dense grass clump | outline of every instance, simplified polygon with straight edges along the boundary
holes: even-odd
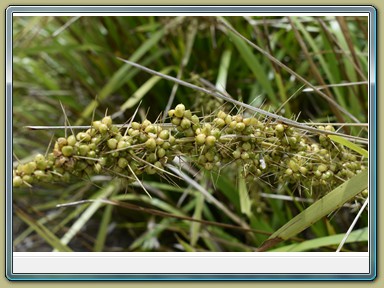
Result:
[[[292,251],[292,245],[303,242],[306,251],[335,251],[359,211],[363,211],[342,251],[366,251],[368,218],[366,189],[368,120],[368,54],[367,19],[363,17],[107,17],[40,17],[14,17],[13,71],[13,143],[14,247],[15,251],[190,251],[250,251],[267,250]],[[295,231],[284,234],[296,215],[311,211]],[[152,75],[131,65],[129,60],[159,73]],[[287,240],[276,247],[269,246],[268,237]],[[323,198],[327,207],[314,206]],[[312,239],[324,240],[311,247]],[[327,240],[332,235],[332,245]]]
[[[308,190],[317,187],[323,188],[318,190],[324,193],[365,169],[365,164],[361,156],[332,141],[325,135],[318,136],[318,144],[298,130],[279,123],[263,122],[254,117],[245,117],[241,114],[231,115],[221,110],[213,117],[202,119],[185,108],[184,104],[180,104],[169,111],[170,123],[152,123],[146,119],[141,123],[135,122],[119,127],[113,124],[110,115],[93,122],[90,129],[66,137],[61,137],[55,142],[53,152],[46,157],[40,154],[36,155],[33,161],[18,165],[14,173],[13,183],[16,188],[23,185],[29,186],[35,182],[56,182],[62,180],[69,180],[70,175],[86,178],[96,174],[107,174],[126,179],[130,182],[136,181],[141,174],[164,174],[166,165],[178,157],[183,156],[205,170],[218,170],[223,166],[235,163],[241,168],[243,177],[250,181],[257,181],[265,175],[273,175],[275,179],[272,183],[295,183]],[[335,132],[331,125],[317,127],[321,130]]]

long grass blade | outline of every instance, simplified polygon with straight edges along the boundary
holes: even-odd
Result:
[[[280,242],[288,239],[309,227],[323,217],[338,209],[346,202],[368,187],[368,170],[363,171],[339,186],[292,219],[270,236],[266,242],[260,247],[259,251],[264,251]]]

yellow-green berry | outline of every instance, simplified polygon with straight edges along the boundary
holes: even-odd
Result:
[[[161,148],[160,147],[157,151],[157,156],[160,158],[164,157],[166,153],[165,149]]]
[[[210,135],[211,136],[207,136],[205,140],[205,144],[208,146],[214,146],[216,141],[216,138],[214,136]]]
[[[307,174],[308,170],[306,167],[303,166],[299,168],[300,173],[304,175]]]
[[[20,187],[23,183],[23,181],[21,177],[20,176],[17,176],[13,177],[13,187]]]
[[[172,109],[168,111],[168,115],[169,117],[173,117],[175,113],[175,111],[176,110]]]
[[[185,110],[183,117],[190,119],[191,119],[192,115],[191,111],[189,110]]]
[[[24,174],[28,174],[28,175],[33,173],[36,169],[37,167],[36,162],[32,161],[32,162],[27,163],[24,165],[23,165],[22,169]]]
[[[176,117],[174,117],[173,119],[172,117],[171,123],[176,126],[179,126],[181,122],[181,119]]]
[[[238,150],[233,151],[233,153],[232,154],[235,159],[237,159],[241,157],[241,153],[240,150],[236,149]]]
[[[205,144],[206,136],[205,134],[198,134],[197,136],[196,134],[195,140],[196,144],[201,145]]]
[[[238,131],[243,131],[245,128],[245,124],[242,122],[240,122],[235,125],[235,130]]]
[[[321,172],[324,172],[328,170],[328,168],[325,164],[321,164],[319,165],[317,170]]]
[[[285,174],[289,176],[293,174],[293,173],[292,169],[288,168],[285,170]]]
[[[213,163],[209,162],[207,162],[204,164],[204,168],[209,171],[213,169],[214,167]]]
[[[183,117],[185,110],[185,106],[182,104],[178,104],[175,108],[175,110],[174,115],[180,118]]]
[[[59,144],[59,147],[63,147],[63,146],[67,145],[67,139],[62,137],[61,137],[57,139],[57,143]]]
[[[164,140],[168,140],[169,138],[170,133],[169,132],[168,130],[163,130],[159,133],[159,137]]]
[[[119,158],[118,162],[118,166],[121,168],[126,168],[128,165],[128,160],[124,158]]]
[[[191,123],[190,120],[189,120],[185,118],[183,118],[180,124],[180,125],[183,129],[187,129],[191,127]]]
[[[94,121],[93,120],[92,125],[95,129],[99,130],[99,129],[101,122],[102,121]]]
[[[84,144],[82,145],[80,145],[79,150],[78,150],[80,154],[80,155],[85,156],[87,155],[90,150],[89,146]]]
[[[275,128],[276,132],[282,133],[283,131],[284,133],[284,126],[281,124],[277,124]]]
[[[62,154],[67,157],[72,156],[73,154],[73,147],[71,146],[64,146],[62,149]]]
[[[224,120],[225,119],[227,115],[224,111],[220,110],[217,115],[217,117],[223,119]]]
[[[120,140],[117,145],[117,149],[121,149],[128,148],[130,146],[129,142],[122,140]],[[152,137],[151,139],[153,139]]]
[[[67,139],[68,145],[73,146],[77,143],[76,137],[73,135],[69,135]]]
[[[156,147],[156,140],[152,138],[149,138],[145,143],[146,148],[151,149],[149,150],[154,150]]]
[[[102,123],[99,125],[99,129],[98,129],[101,134],[104,134],[108,132],[108,126],[106,124]]]
[[[298,172],[300,167],[294,160],[290,160],[288,164],[288,165],[294,172]]]
[[[104,117],[101,121],[101,123],[106,125],[107,127],[111,127],[112,125],[112,118],[109,116]]]

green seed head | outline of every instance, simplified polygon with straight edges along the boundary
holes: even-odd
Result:
[[[191,121],[185,118],[183,118],[180,124],[181,127],[186,130],[187,129],[191,127]]]
[[[99,129],[101,122],[102,121],[93,121],[92,124],[92,128],[93,126],[96,130],[100,130]]]
[[[176,138],[174,136],[170,135],[169,140],[168,140],[171,145],[174,145],[176,141]]]
[[[108,128],[112,126],[112,118],[109,116],[104,117],[101,121],[101,123],[106,125]]]
[[[179,126],[181,122],[181,119],[176,117],[174,117],[173,119],[172,117],[171,123],[176,126]]]
[[[215,118],[214,121],[214,125],[219,128],[221,128],[225,126],[226,125],[225,121],[221,118]]]
[[[87,153],[87,157],[94,158],[96,157],[96,152],[92,150]]]
[[[40,179],[45,178],[46,175],[44,171],[40,170],[35,170],[33,174],[37,177],[36,178],[40,180]]]
[[[321,164],[319,165],[317,170],[321,172],[324,172],[328,170],[328,169],[327,165],[323,164]]]
[[[75,136],[73,135],[69,135],[67,139],[68,145],[72,146],[76,146],[75,145],[77,141]]]
[[[291,168],[294,172],[298,172],[300,168],[300,167],[297,163],[296,161],[292,160],[290,160],[288,164],[289,168]]]
[[[161,138],[159,137],[155,139],[156,141],[156,145],[158,146],[162,146],[164,143],[165,141]]]
[[[204,165],[204,168],[209,171],[213,169],[214,168],[214,164],[210,162],[206,162]]]
[[[242,122],[238,122],[235,127],[235,130],[238,131],[243,131],[245,128],[245,124]]]
[[[60,148],[66,145],[67,145],[67,139],[62,137],[58,138],[57,142]]]
[[[131,125],[132,129],[137,130],[139,130],[141,128],[141,124],[137,122],[132,122]]]
[[[165,149],[161,148],[160,147],[157,151],[157,155],[159,159],[160,158],[164,157],[166,153]]]
[[[215,145],[216,139],[214,136],[210,135],[211,136],[207,136],[205,142],[206,145],[210,147]]]
[[[158,169],[159,169],[163,170],[164,168],[161,162],[157,161],[154,163],[154,166]]]
[[[247,152],[242,152],[241,154],[241,158],[244,160],[251,158],[250,157],[249,153]]]
[[[179,118],[183,117],[185,110],[185,106],[182,104],[178,104],[175,108],[175,113],[174,111],[175,116],[179,117]]]
[[[217,139],[219,139],[221,135],[221,131],[217,128],[213,128],[211,131],[211,135],[215,137]]]
[[[329,179],[333,176],[333,172],[331,171],[326,171],[326,172],[322,174],[321,178],[325,180],[328,179]]]
[[[153,134],[157,133],[157,128],[156,126],[151,124],[152,125],[148,125],[145,129],[145,132],[148,133],[155,133]]]
[[[284,133],[284,126],[281,124],[277,124],[275,128],[276,132],[282,133],[283,131]]]
[[[13,177],[13,187],[20,187],[23,183],[23,181],[21,177],[20,176],[17,176]]]
[[[168,111],[168,116],[172,118],[174,116],[175,112],[175,111],[176,110],[172,109]]]
[[[169,132],[168,130],[163,130],[159,133],[159,137],[164,140],[168,140],[169,138],[170,133]]]
[[[128,148],[130,146],[129,142],[122,140],[120,140],[119,142],[118,140],[117,149],[121,149]],[[153,139],[152,137],[151,139]]]
[[[243,143],[242,146],[243,150],[247,151],[251,150],[252,146],[251,143],[247,142]]]
[[[289,176],[293,174],[293,173],[292,169],[288,168],[285,170],[285,174]]]
[[[44,155],[41,154],[37,154],[34,159],[34,160],[36,163],[39,162],[46,161],[46,160],[44,156]]]
[[[145,168],[145,172],[150,175],[156,174],[157,170],[157,169],[152,166],[146,166]]]
[[[98,174],[101,172],[102,168],[102,166],[98,163],[97,162],[94,166],[94,172]]]
[[[304,175],[307,174],[308,170],[306,167],[302,166],[299,168],[300,173]]]
[[[91,137],[88,133],[82,132],[81,132],[76,135],[76,139],[79,141],[86,142],[90,142],[92,138]]]
[[[233,115],[233,120],[237,122],[242,122],[243,121],[243,117],[239,114],[234,116]]]
[[[214,159],[214,157],[215,155],[213,151],[208,151],[210,152],[205,153],[205,157],[208,161],[212,162]]]
[[[124,158],[119,158],[118,162],[118,166],[123,169],[127,167],[128,165],[128,160]]]
[[[205,134],[198,134],[195,138],[195,140],[196,144],[201,145],[205,144],[206,136]]]
[[[224,111],[220,110],[217,115],[217,117],[223,119],[224,120],[225,119],[227,115]]]
[[[82,144],[84,145],[80,145],[78,152],[81,154],[79,155],[86,156],[90,150],[89,145],[88,145]]]
[[[189,129],[184,130],[184,135],[187,137],[194,137],[195,135],[195,133],[192,128],[187,128]]]
[[[199,120],[198,116],[196,115],[192,115],[190,121],[191,119],[192,123],[198,125],[200,121]]]
[[[207,160],[205,156],[206,155],[200,155],[197,160],[199,162],[197,163],[203,164],[207,162]]]
[[[166,150],[170,148],[171,146],[172,145],[168,142],[164,142],[162,146],[162,148]]]
[[[62,154],[66,157],[68,157],[73,155],[73,147],[71,146],[64,146],[62,149]]]
[[[192,114],[193,113],[189,110],[185,110],[183,117],[187,118],[187,119],[191,120]]]
[[[327,125],[325,128],[326,131],[329,131],[334,132],[335,130],[333,126],[331,125]]]
[[[230,124],[232,121],[232,117],[229,115],[227,115],[224,120],[226,121],[224,122],[228,125],[230,125]]]
[[[30,175],[25,175],[22,177],[22,181],[30,184],[33,183],[34,178]]]
[[[148,148],[150,150],[154,150],[156,147],[156,140],[152,138],[149,138],[145,143],[146,148]]]
[[[233,153],[232,154],[235,159],[237,159],[241,157],[241,151],[237,149],[238,150],[233,151]]]

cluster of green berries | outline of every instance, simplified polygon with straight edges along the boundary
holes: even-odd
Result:
[[[201,119],[186,108],[182,103],[168,112],[171,125],[155,124],[146,119],[141,123],[133,122],[128,126],[119,128],[112,123],[111,117],[107,116],[99,121],[94,121],[87,131],[60,138],[56,142],[52,153],[45,156],[38,154],[32,162],[19,165],[13,172],[13,183],[15,187],[41,182],[63,181],[69,179],[70,175],[85,177],[97,174],[108,174],[134,181],[139,174],[163,174],[166,164],[179,155],[185,156],[198,166],[207,170],[217,170],[229,165],[236,165],[242,167],[243,176],[250,181],[263,177],[272,177],[279,183],[297,183],[303,186],[315,186],[329,188],[342,182],[365,169],[364,159],[341,145],[333,142],[324,134],[314,137],[304,136],[302,131],[280,123],[261,121],[254,117],[246,117],[240,114],[232,115],[220,110],[214,117]],[[334,131],[333,127],[329,125],[318,129]]]

